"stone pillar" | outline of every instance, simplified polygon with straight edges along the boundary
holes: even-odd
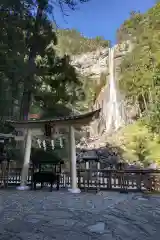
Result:
[[[19,187],[16,188],[19,190],[27,190],[30,188],[26,185],[27,183],[27,179],[29,167],[30,160],[31,148],[32,140],[31,129],[28,129],[27,132],[26,137],[26,141],[24,155],[24,160],[21,176],[21,182]]]
[[[70,149],[69,153],[70,153],[69,157],[70,155],[71,167],[71,189],[68,190],[72,193],[79,193],[81,192],[79,188],[77,188],[77,176],[76,159],[76,151],[75,134],[74,128],[73,126],[69,126],[69,137]]]

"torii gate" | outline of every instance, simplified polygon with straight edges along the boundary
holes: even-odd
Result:
[[[51,136],[55,135],[54,134],[53,130],[58,129],[64,127],[68,129],[69,137],[69,145],[70,147],[69,156],[71,163],[71,189],[68,190],[72,193],[80,193],[80,189],[77,188],[77,179],[76,158],[76,151],[75,134],[75,130],[73,130],[77,127],[81,127],[87,125],[89,125],[90,122],[99,117],[100,109],[85,114],[73,116],[69,116],[51,119],[49,120],[29,120],[17,121],[7,120],[6,122],[10,124],[16,128],[17,130],[20,129],[26,130],[26,140],[24,156],[24,161],[21,176],[21,182],[17,189],[20,190],[27,190],[30,188],[26,185],[28,173],[30,160],[31,149],[32,139],[32,133],[38,131],[36,130],[42,129],[43,134],[45,134],[46,128],[46,126],[49,126],[51,132]]]

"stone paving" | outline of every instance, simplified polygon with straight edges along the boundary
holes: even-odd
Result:
[[[12,190],[5,191],[1,189],[0,202],[0,239],[7,240],[72,240],[110,240],[114,239],[119,240],[158,240],[160,232],[160,197],[154,196],[145,197],[134,194],[123,194],[110,192],[106,192],[101,194],[89,193],[83,193],[76,195],[74,195],[66,191],[53,192],[43,191],[27,191],[27,192]]]

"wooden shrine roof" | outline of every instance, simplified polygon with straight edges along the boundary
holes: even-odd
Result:
[[[23,125],[39,125],[46,124],[48,123],[52,125],[61,124],[81,125],[86,125],[95,119],[99,117],[99,114],[101,109],[99,109],[97,110],[83,114],[77,115],[72,115],[61,117],[57,117],[50,119],[43,119],[27,120],[23,120],[19,121],[15,120],[6,120],[6,122],[12,125],[18,125],[23,127]]]

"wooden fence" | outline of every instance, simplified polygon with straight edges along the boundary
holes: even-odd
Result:
[[[80,189],[92,190],[97,189],[101,190],[128,191],[143,191],[147,190],[152,191],[160,191],[160,170],[125,170],[121,171],[115,170],[104,170],[100,169],[96,170],[87,169],[77,169],[77,182]],[[21,168],[15,168],[9,170],[9,174],[5,177],[5,181],[7,181],[7,186],[18,185],[20,184],[21,176]],[[66,187],[70,187],[71,181],[70,175],[67,171],[61,174],[60,181],[60,187],[62,188]],[[32,176],[31,178],[32,173],[32,169],[29,169],[28,180],[28,184],[31,185]],[[0,174],[0,183],[4,182],[4,177]]]
[[[160,170],[122,170],[98,170],[93,172],[92,170],[87,170],[83,169],[85,170],[79,170],[78,173],[78,184],[80,188],[92,189],[95,188],[102,190],[132,191],[143,191],[147,190],[152,191],[160,191]]]

